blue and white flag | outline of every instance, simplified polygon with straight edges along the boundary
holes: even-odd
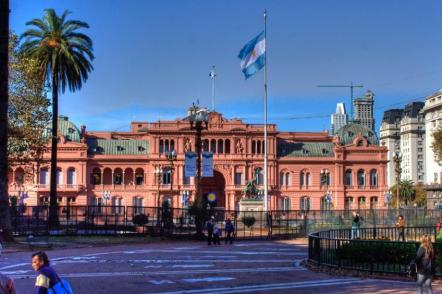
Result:
[[[238,56],[241,60],[240,66],[245,76],[245,79],[247,79],[255,74],[255,73],[265,66],[265,52],[266,48],[265,39],[265,35],[264,30],[256,37],[247,43],[241,50]]]
[[[185,177],[195,177],[197,174],[197,167],[196,160],[197,154],[194,152],[186,152],[185,155]]]
[[[202,176],[205,177],[213,177],[213,153],[211,152],[203,152],[202,155]]]

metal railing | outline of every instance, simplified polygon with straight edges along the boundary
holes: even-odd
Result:
[[[398,274],[407,274],[408,266],[415,257],[418,249],[420,245],[419,240],[425,235],[431,236],[433,240],[436,240],[438,234],[436,226],[422,226],[420,227],[406,227],[404,231],[405,233],[405,243],[401,238],[399,229],[395,227],[377,227],[357,229],[357,234],[351,234],[352,229],[336,229],[314,232],[309,235],[309,261],[316,264],[358,271],[378,272]],[[433,245],[436,253],[436,276],[442,276],[442,243],[436,241]],[[351,239],[352,236],[358,238]]]

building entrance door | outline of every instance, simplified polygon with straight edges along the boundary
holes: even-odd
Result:
[[[225,196],[225,180],[223,175],[219,172],[215,170],[214,171],[214,176],[212,177],[202,177],[201,180],[201,192],[205,200],[206,198],[209,193],[215,193],[217,199],[214,205],[214,207],[220,207],[224,208],[226,207]]]

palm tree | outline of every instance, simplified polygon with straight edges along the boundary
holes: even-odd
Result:
[[[403,202],[406,206],[410,204],[414,201],[416,193],[416,189],[415,189],[413,181],[409,180],[401,180],[399,183],[399,194],[400,200],[399,198],[400,204]],[[397,184],[396,184],[390,188],[390,190],[393,196],[392,201],[392,206],[396,206],[397,196],[396,198],[397,192]]]
[[[89,28],[88,24],[82,21],[65,19],[71,13],[67,10],[59,17],[53,9],[46,9],[42,19],[33,19],[25,24],[33,27],[23,33],[21,37],[25,39],[21,48],[23,53],[39,61],[45,79],[50,82],[52,93],[52,128],[51,161],[50,190],[50,203],[49,220],[52,225],[58,225],[57,195],[56,186],[57,156],[58,109],[58,96],[59,92],[64,93],[67,85],[70,91],[75,91],[81,89],[82,83],[86,81],[93,68],[91,62],[94,58],[92,40],[85,34],[78,32],[78,29]]]
[[[4,235],[10,236],[11,223],[9,209],[8,184],[7,180],[8,178],[8,160],[7,147],[8,139],[7,135],[8,119],[8,65],[9,25],[9,0],[0,0],[0,226],[4,231]]]

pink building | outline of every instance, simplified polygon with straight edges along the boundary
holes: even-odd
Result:
[[[152,122],[132,122],[130,132],[88,132],[84,126],[80,130],[66,117],[59,117],[60,142],[58,146],[58,192],[60,205],[112,204],[118,206],[156,206],[167,198],[173,207],[183,207],[188,194],[190,202],[194,199],[196,191],[193,178],[184,178],[184,152],[195,151],[196,133],[186,119]],[[335,137],[329,136],[327,132],[279,132],[275,125],[268,125],[268,156],[269,208],[289,210],[310,209],[345,209],[384,208],[384,196],[387,190],[386,179],[387,149],[378,145],[376,134],[361,125],[350,124],[338,131]],[[253,179],[263,188],[264,148],[263,125],[247,124],[238,119],[226,119],[218,112],[211,112],[209,116],[208,129],[202,131],[203,150],[214,152],[214,178],[202,178],[200,188],[203,195],[213,191],[217,196],[216,206],[231,209],[238,208],[246,182]],[[9,195],[29,205],[43,204],[49,201],[49,164],[50,154],[45,154],[46,161],[38,167],[39,173],[26,174],[22,167],[13,167],[9,179]],[[176,150],[176,161],[168,160],[167,153]]]

